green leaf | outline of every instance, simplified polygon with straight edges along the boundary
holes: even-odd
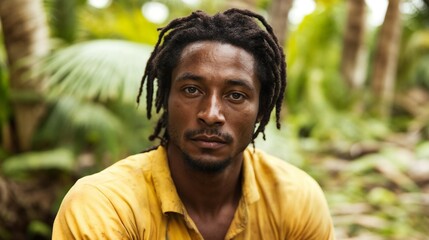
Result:
[[[429,142],[423,142],[417,146],[415,150],[417,158],[422,159],[424,158],[429,159]]]
[[[368,196],[368,200],[371,204],[378,205],[389,205],[394,204],[397,200],[396,194],[386,188],[380,187],[376,187],[369,192]]]
[[[38,236],[42,236],[46,237],[46,239],[50,238],[51,234],[52,234],[50,225],[47,224],[41,221],[36,220],[32,220],[34,221],[31,221],[28,227],[29,234],[31,235]]]
[[[65,95],[70,95],[80,99],[96,99],[102,101],[112,100],[117,101],[134,102],[138,92],[138,88],[145,66],[147,60],[153,48],[147,45],[118,40],[95,40],[76,44],[58,51],[44,60],[41,66],[41,70],[36,74],[44,74],[48,75],[45,82],[46,86],[50,91],[51,96],[58,97]]]
[[[87,39],[104,39],[108,38],[121,39],[125,39],[130,41],[144,43],[152,45],[156,43],[158,38],[158,33],[157,29],[159,26],[148,21],[142,14],[140,7],[138,7],[133,3],[127,3],[128,6],[122,6],[113,0],[111,7],[101,10],[90,8],[84,8],[79,11],[79,17],[81,32],[82,36]]]
[[[31,171],[40,170],[57,169],[67,171],[72,171],[74,164],[74,158],[73,154],[70,150],[66,149],[56,149],[43,152],[35,152],[25,153],[20,155],[16,155],[5,160],[5,161],[2,165],[2,171],[6,176],[10,176],[17,175]]]

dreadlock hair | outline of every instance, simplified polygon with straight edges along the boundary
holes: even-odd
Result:
[[[162,108],[163,112],[149,140],[161,139],[161,145],[165,145],[168,141],[167,124],[167,105],[171,82],[172,71],[177,65],[183,50],[186,46],[194,42],[207,40],[230,44],[244,49],[254,57],[256,74],[261,84],[261,89],[259,103],[259,124],[253,134],[252,143],[260,132],[265,140],[264,130],[269,121],[272,110],[276,107],[276,127],[280,130],[280,113],[286,86],[286,66],[284,53],[271,27],[262,16],[247,10],[233,9],[210,16],[202,11],[196,11],[186,17],[175,19],[163,28],[157,29],[160,31],[158,40],[152,53],[148,60],[144,74],[142,78],[137,99],[139,105],[145,82],[146,82],[146,98],[147,118],[151,118],[154,94],[154,83],[157,82],[157,88],[154,105],[158,114]],[[255,18],[265,27],[266,31],[261,28]],[[161,137],[162,129],[164,132]]]

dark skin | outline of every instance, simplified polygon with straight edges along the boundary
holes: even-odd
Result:
[[[190,216],[193,220],[204,239],[224,239],[232,220],[241,196],[241,172],[243,160],[243,151],[251,141],[254,128],[258,118],[259,105],[260,83],[256,76],[254,65],[255,61],[252,55],[243,49],[228,44],[211,41],[201,41],[189,45],[183,50],[178,64],[173,71],[171,88],[168,100],[168,132],[170,137],[167,149],[170,170],[178,193]]]

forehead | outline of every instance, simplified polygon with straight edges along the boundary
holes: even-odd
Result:
[[[255,60],[252,54],[251,54],[244,49],[233,45],[228,43],[224,43],[215,41],[199,41],[197,42],[191,43],[185,47],[181,53],[179,58],[178,65],[182,65],[188,62],[201,63],[208,63],[213,62],[220,61],[227,65],[239,65],[247,71],[253,74],[254,70]]]
[[[228,43],[212,40],[203,40],[199,41],[193,42],[185,46],[182,52],[181,56],[192,53],[196,53],[196,52],[213,49],[214,50],[224,52],[230,52],[234,50],[236,50],[244,52],[251,56],[251,54],[246,52],[246,50],[240,47]]]

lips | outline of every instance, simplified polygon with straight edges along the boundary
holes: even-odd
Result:
[[[192,140],[199,141],[211,142],[226,143],[227,141],[221,137],[214,135],[198,135],[193,137],[192,136]]]
[[[208,149],[215,149],[220,148],[227,144],[227,141],[221,137],[214,135],[198,135],[191,138],[191,139],[198,147]]]

